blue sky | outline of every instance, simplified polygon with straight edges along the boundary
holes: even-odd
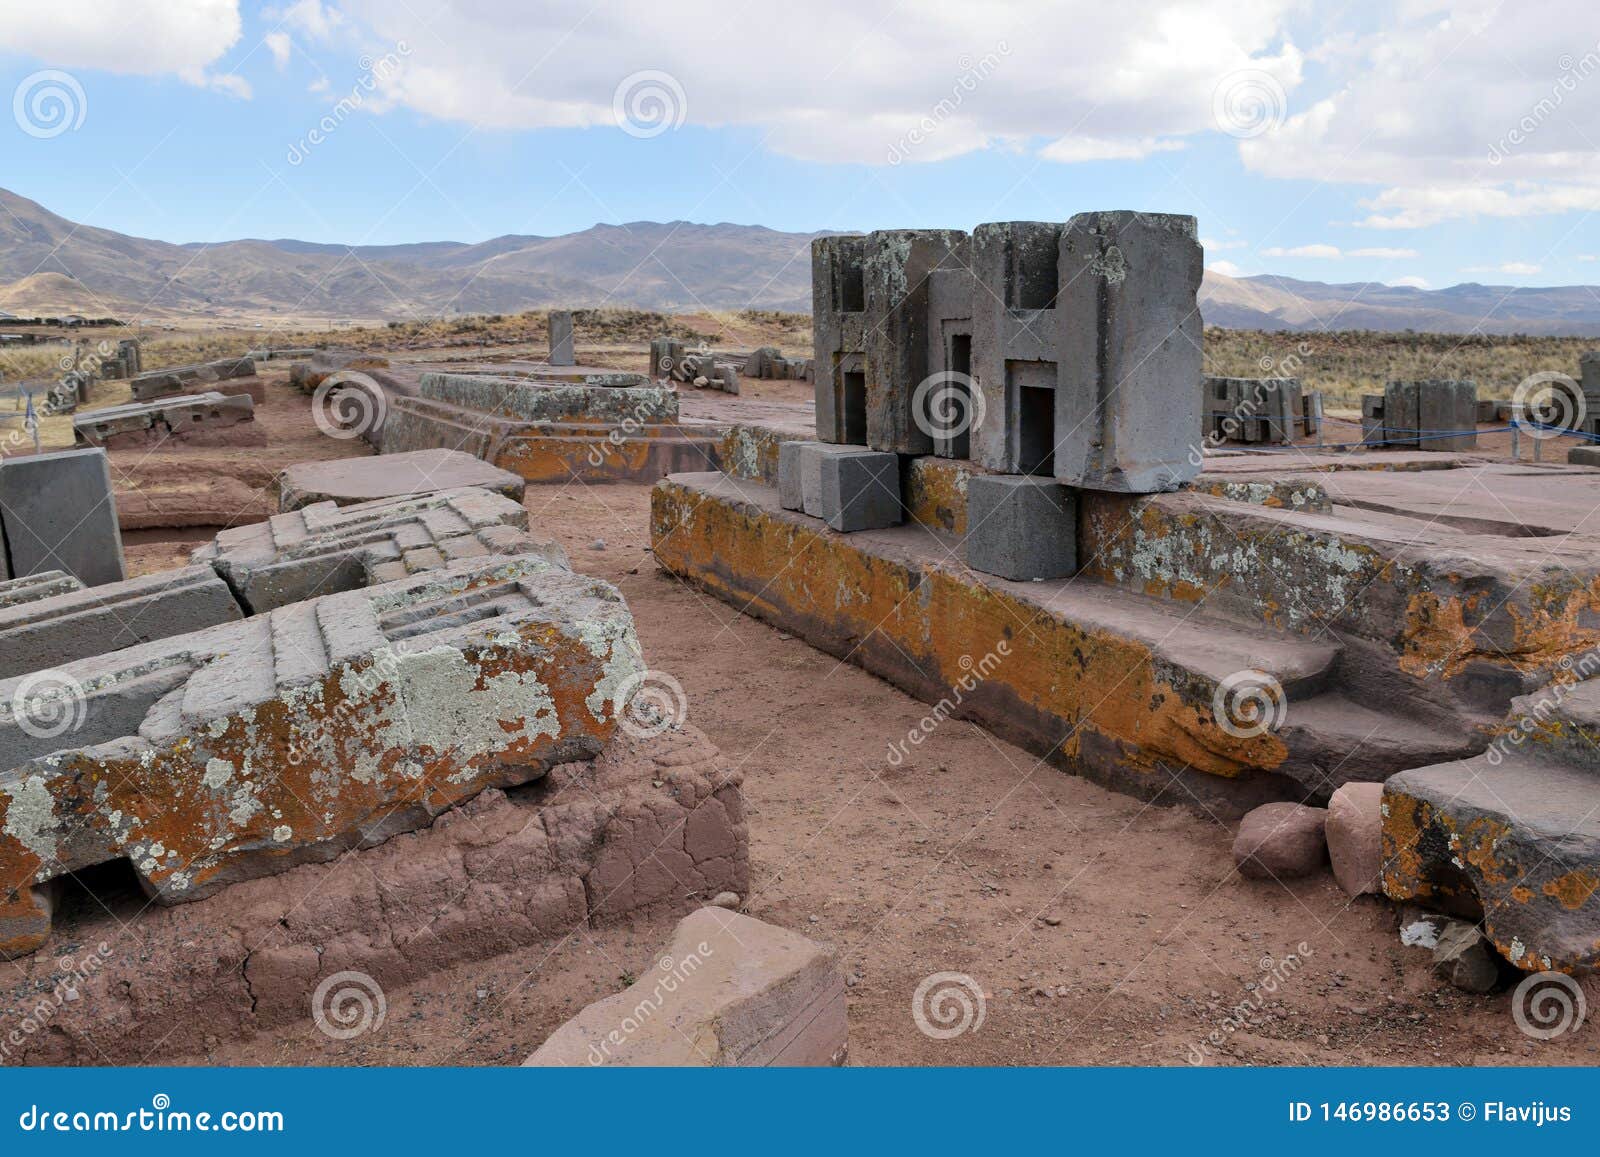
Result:
[[[1379,7],[1250,0],[1233,3],[1008,3],[893,6],[873,0],[772,3],[516,3],[511,0],[287,0],[58,0],[9,15],[0,32],[0,96],[11,94],[13,117],[0,120],[0,184],[74,220],[174,242],[260,237],[371,244],[569,232],[600,222],[685,219],[801,230],[973,224],[1122,207],[1196,214],[1211,266],[1227,273],[1277,273],[1319,280],[1537,285],[1600,281],[1600,7],[1551,0],[1533,21],[1520,6],[1418,0]]]

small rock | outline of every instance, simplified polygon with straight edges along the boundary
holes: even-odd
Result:
[[[731,910],[738,910],[742,899],[738,893],[730,891],[720,892],[710,900],[710,905]]]
[[[859,975],[852,973],[846,977],[845,983],[847,987],[855,987],[859,984],[861,979]]]
[[[1497,956],[1492,946],[1475,924],[1452,920],[1440,932],[1433,953],[1435,973],[1456,987],[1468,992],[1487,993],[1496,986],[1499,976]]]
[[[595,539],[590,545],[590,549],[600,551],[607,549],[607,542],[603,539]]]
[[[1403,946],[1432,949],[1436,946],[1440,933],[1450,921],[1449,917],[1413,907],[1405,907],[1400,912],[1400,938]]]
[[[1325,833],[1333,874],[1340,887],[1352,897],[1381,891],[1382,784],[1353,782],[1339,787],[1330,798],[1325,827]]]
[[[1325,809],[1285,802],[1264,804],[1249,812],[1241,822],[1233,846],[1233,857],[1241,875],[1257,879],[1282,879],[1306,876],[1318,870],[1325,861],[1327,850],[1324,834]]]
[[[1051,926],[1058,926],[1062,923],[1062,919],[1057,916],[1045,916],[1041,918],[1045,924]]]

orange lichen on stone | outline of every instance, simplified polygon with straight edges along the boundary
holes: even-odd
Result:
[[[1600,886],[1600,879],[1592,872],[1581,869],[1575,869],[1543,884],[1543,893],[1555,899],[1566,909],[1575,910],[1586,904]]]
[[[869,669],[935,702],[978,662],[1004,648],[981,685],[967,695],[959,713],[1013,734],[1025,729],[1030,739],[1077,760],[1091,736],[1099,747],[1116,747],[1121,768],[1140,773],[1181,767],[1225,777],[1281,765],[1289,750],[1275,734],[1236,738],[1216,726],[1211,715],[1212,686],[1179,687],[1161,676],[1161,659],[1132,637],[1088,627],[940,561],[882,556],[859,549],[844,537],[749,503],[708,499],[669,479],[654,491],[652,510],[654,553],[663,564],[756,615],[794,631],[825,650],[853,657]]]

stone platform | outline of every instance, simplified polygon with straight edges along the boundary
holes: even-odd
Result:
[[[471,486],[492,491],[520,504],[524,493],[523,479],[457,450],[437,449],[386,454],[378,457],[300,463],[285,469],[279,478],[279,511],[288,512],[325,501],[341,506],[382,499],[406,497]]]
[[[653,502],[652,537],[662,565],[739,607],[1071,769],[1138,795],[1235,811],[1267,798],[1324,799],[1337,786],[1481,752],[1514,697],[1534,691],[1600,639],[1600,539],[1582,528],[1580,510],[1600,503],[1600,479],[1583,472],[1422,454],[1376,453],[1346,456],[1218,459],[1185,491],[1144,497],[1079,491],[1081,569],[1073,579],[1019,584],[972,572],[962,564],[967,464],[921,458],[910,464],[906,526],[840,535],[802,514],[782,510],[772,487],[716,474],[677,475],[658,485]],[[1277,688],[1275,726],[1240,736],[1219,726],[1217,713],[1244,674]],[[1011,650],[986,677],[951,700],[976,663],[1003,642]],[[1522,491],[1565,494],[1520,521]]]
[[[254,401],[247,395],[227,396],[217,391],[183,395],[83,412],[73,417],[75,444],[116,449],[160,446],[169,442],[201,446],[265,446],[266,434],[254,424]]]

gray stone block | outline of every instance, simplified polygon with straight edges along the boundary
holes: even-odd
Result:
[[[1076,527],[1077,501],[1074,492],[1051,479],[1029,476],[975,474],[968,479],[968,527],[965,539],[966,562],[972,569],[1014,580],[1055,579],[1069,576],[1077,571]]]
[[[902,521],[904,512],[900,497],[899,456],[889,452],[862,451],[854,454],[830,454],[820,456],[820,516],[832,530],[843,532],[877,529],[897,525]]]
[[[1203,258],[1194,217],[1118,211],[1077,214],[1062,231],[1056,313],[1060,374],[1055,401],[1054,477],[1070,485],[1120,492],[1149,493],[1173,490],[1199,473],[1200,463],[1193,451],[1200,422],[1200,396],[1194,384],[1202,374],[1202,323],[1197,301]]]
[[[843,455],[869,454],[874,452],[861,446],[851,445],[835,445],[819,442],[800,442],[800,476],[803,512],[813,517],[822,517],[822,472],[824,460]]]
[[[64,587],[42,598],[0,606],[0,678],[7,678],[242,619],[243,613],[227,587],[210,567],[197,565],[89,588]],[[73,581],[57,572],[56,588]]]
[[[549,365],[568,366],[576,364],[574,343],[573,318],[571,311],[550,311],[548,318],[549,352]]]
[[[72,575],[88,586],[121,581],[125,576],[124,558],[106,451],[93,448],[9,458],[0,463],[0,512],[12,574],[19,578],[55,569]]]
[[[780,504],[786,510],[801,511],[805,508],[801,478],[801,467],[802,447],[807,444],[799,441],[786,441],[779,444],[779,467],[778,471]]]
[[[75,578],[60,571],[47,571],[21,578],[0,581],[0,615],[10,608],[27,603],[83,589],[83,584]]]
[[[1420,448],[1438,451],[1470,451],[1476,448],[1477,401],[1475,383],[1469,381],[1433,380],[1419,383]],[[1455,436],[1441,436],[1453,432]]]

